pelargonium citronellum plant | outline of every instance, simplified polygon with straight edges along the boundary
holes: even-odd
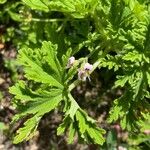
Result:
[[[34,134],[43,115],[58,107],[64,114],[64,118],[57,130],[58,136],[68,130],[68,142],[72,144],[75,134],[82,141],[100,144],[104,143],[104,136],[105,130],[98,126],[95,120],[88,115],[78,104],[70,92],[80,83],[92,80],[90,77],[91,73],[102,67],[115,72],[117,75],[113,88],[121,87],[124,90],[122,96],[114,100],[114,103],[109,113],[108,123],[119,121],[122,128],[134,132],[143,132],[150,129],[149,99],[150,97],[149,89],[150,83],[150,19],[150,5],[149,1],[139,0],[89,0],[39,0],[38,2],[33,0],[23,0],[24,4],[32,9],[44,12],[50,14],[54,12],[61,14],[54,18],[45,18],[45,22],[53,26],[57,26],[57,30],[53,32],[47,28],[50,41],[43,41],[41,48],[24,48],[19,51],[18,60],[23,67],[25,80],[18,81],[14,86],[10,88],[10,92],[14,95],[14,101],[18,113],[13,117],[13,123],[25,117],[29,118],[24,123],[23,127],[19,128],[13,142],[18,143],[24,140],[29,140]],[[28,22],[44,20],[43,18],[35,18],[31,16]],[[60,39],[55,38],[55,34],[59,35]],[[80,57],[75,58],[80,52]],[[83,56],[81,55],[86,51]]]

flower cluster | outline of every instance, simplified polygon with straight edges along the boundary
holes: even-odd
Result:
[[[86,63],[82,66],[84,67],[81,67],[78,71],[78,79],[83,81],[87,81],[86,80],[87,77],[90,81],[90,77],[89,77],[91,72],[93,68],[93,65],[89,64],[90,63]],[[70,57],[68,61],[67,66],[66,68],[70,68],[74,65],[75,61],[75,57],[71,56],[73,57]]]

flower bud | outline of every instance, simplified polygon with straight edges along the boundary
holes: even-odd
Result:
[[[66,69],[67,68],[68,68],[72,67],[75,62],[75,57],[71,56],[73,57],[70,57],[68,61]]]

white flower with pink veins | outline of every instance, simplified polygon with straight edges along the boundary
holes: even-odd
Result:
[[[90,72],[91,70],[92,72],[93,67],[94,66],[88,63],[85,63],[83,68],[78,71],[78,79],[84,81],[85,81],[87,77],[88,78],[90,82],[90,76],[89,78]]]
[[[85,63],[84,68],[84,70],[90,72],[88,71],[92,71],[93,67],[94,66],[88,63]]]

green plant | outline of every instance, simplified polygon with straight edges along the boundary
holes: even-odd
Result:
[[[22,49],[19,54],[19,61],[25,68],[25,77],[30,81],[28,82],[21,81],[11,88],[10,87],[10,92],[15,95],[16,103],[17,108],[21,111],[14,117],[13,121],[16,121],[21,118],[25,116],[32,115],[32,117],[25,122],[24,127],[19,129],[17,135],[14,140],[15,143],[21,142],[22,140],[27,139],[33,136],[39,122],[42,116],[46,113],[59,106],[64,111],[65,115],[63,122],[58,129],[58,134],[63,133],[68,126],[69,128],[69,142],[72,142],[75,133],[77,132],[80,138],[90,142],[92,138],[94,143],[103,144],[104,140],[101,134],[105,131],[101,129],[95,125],[95,121],[91,118],[81,109],[72,96],[70,92],[73,88],[74,84],[69,85],[71,79],[76,72],[76,67],[71,69],[67,74],[66,69],[68,58],[66,55],[63,55],[63,64],[62,66],[56,55],[57,55],[57,46],[49,42],[43,42],[42,48],[33,50],[31,49]],[[64,101],[64,104],[59,102]],[[21,103],[18,101],[23,100]]]
[[[115,100],[108,119],[108,122],[120,121],[121,127],[128,130],[130,132],[141,132],[145,129],[150,130],[149,98],[150,96],[149,90],[150,82],[150,72],[149,68],[150,60],[150,54],[149,50],[150,46],[149,42],[150,38],[150,10],[149,12],[150,5],[148,1],[140,0],[105,0],[101,1],[95,0],[75,0],[39,0],[38,3],[33,0],[23,0],[31,9],[41,11],[49,16],[48,14],[58,13],[58,18],[35,18],[31,16],[28,21],[49,22],[53,28],[46,28],[46,32],[51,42],[42,42],[42,47],[33,49],[27,48],[22,49],[19,51],[18,60],[24,67],[26,81],[20,81],[14,86],[10,88],[10,92],[14,95],[14,103],[19,112],[14,117],[12,122],[15,122],[22,118],[29,117],[24,124],[24,127],[19,129],[15,138],[14,139],[14,143],[18,143],[26,139],[27,140],[33,136],[40,120],[43,115],[53,109],[58,108],[64,112],[64,117],[63,122],[58,128],[57,133],[62,134],[69,127],[69,143],[72,143],[74,135],[77,133],[80,140],[82,140],[93,143],[103,144],[104,140],[103,134],[105,133],[104,130],[96,126],[96,122],[90,117],[79,106],[71,94],[71,91],[86,78],[90,78],[90,74],[97,68],[105,67],[117,74],[113,88],[122,87],[123,95]],[[86,52],[82,55],[68,66],[71,57],[84,52]],[[89,61],[94,65],[89,70],[84,68],[84,65]],[[66,30],[70,30],[69,34]],[[79,77],[77,79],[77,71]],[[57,35],[60,39],[56,38]]]

